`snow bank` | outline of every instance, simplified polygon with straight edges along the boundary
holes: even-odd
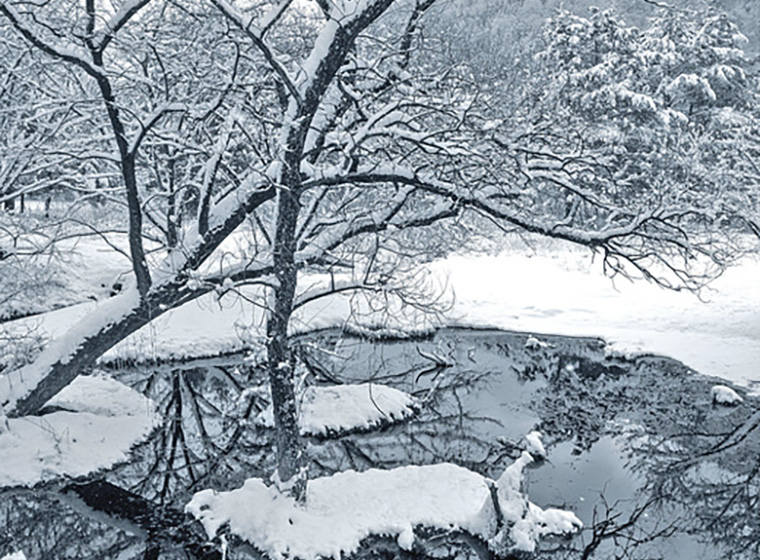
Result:
[[[303,560],[314,560],[320,557],[339,558],[356,550],[363,539],[372,534],[384,534],[398,537],[401,545],[408,542],[415,526],[420,524],[447,529],[466,525],[478,512],[488,494],[483,478],[475,473],[451,464],[443,464],[425,467],[405,467],[388,471],[371,470],[360,473],[351,471],[309,481],[306,508],[302,508],[272,487],[268,487],[259,479],[249,479],[242,488],[221,494],[208,489],[196,494],[185,509],[202,522],[209,537],[213,537],[221,526],[229,522],[231,531],[274,558],[299,558]]]
[[[30,486],[39,482],[63,476],[77,477],[105,468],[127,459],[129,450],[150,433],[159,421],[152,402],[135,391],[112,379],[104,376],[79,377],[47,404],[66,409],[39,416],[6,419],[8,429],[0,430],[0,486]]]
[[[329,386],[311,386],[306,388],[300,403],[299,422],[301,433],[306,435],[321,436],[367,429],[403,420],[413,415],[417,406],[416,400],[405,392],[383,385],[366,383],[362,384]],[[274,425],[271,405],[257,417],[257,421],[269,427]]]
[[[250,303],[261,299],[260,291],[252,288],[242,290],[245,299],[233,294],[221,297],[214,292],[186,304],[159,317],[114,347],[103,356],[105,361],[124,360],[139,362],[155,360],[179,360],[197,357],[213,356],[241,351],[248,348],[245,332],[251,329],[264,331],[264,318],[261,307]]]
[[[540,340],[534,336],[530,335],[527,340],[526,339],[525,348],[536,351],[552,347],[550,343]]]
[[[26,557],[23,552],[20,551],[18,552],[13,553],[3,556],[0,560],[26,560]]]
[[[426,466],[409,466],[386,471],[374,469],[362,472],[349,471],[309,481],[305,506],[300,506],[259,479],[249,479],[240,489],[221,493],[205,490],[196,494],[185,509],[202,523],[210,539],[227,523],[229,530],[275,559],[294,558],[313,560],[322,557],[340,558],[357,550],[362,540],[371,535],[387,535],[397,539],[399,546],[409,550],[415,541],[414,529],[419,526],[446,530],[461,529],[485,539],[493,534],[495,521],[487,478],[451,463]],[[520,491],[523,467],[531,458],[527,453],[497,482],[501,509],[509,523],[504,529],[515,535],[512,550],[534,551],[538,537],[550,533],[575,532],[581,523],[572,513],[556,510],[544,510],[530,503]]]
[[[265,315],[263,310],[266,302],[261,289],[257,287],[242,287],[238,291],[225,294],[209,293],[176,309],[167,312],[134,333],[105,353],[102,359],[106,362],[124,360],[136,362],[181,360],[240,352],[251,348],[251,340],[260,340],[265,331]],[[376,332],[373,327],[382,326],[382,332],[393,331],[399,332],[427,330],[433,326],[423,313],[393,308],[379,313],[370,312],[368,303],[345,293],[306,304],[293,315],[290,330],[293,334],[326,328],[349,325],[370,325],[368,332]],[[51,342],[49,356],[54,359],[61,351],[69,352],[72,346],[66,340],[76,340],[86,327],[90,333],[99,322],[107,324],[130,306],[118,302],[130,303],[127,297],[133,291],[99,302],[87,302],[36,316],[0,324],[0,340],[27,336],[31,333]],[[2,395],[2,376],[0,376],[0,395]],[[303,279],[307,285],[310,279]]]

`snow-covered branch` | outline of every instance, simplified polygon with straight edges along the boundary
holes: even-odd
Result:
[[[24,22],[22,17],[9,0],[2,0],[0,3],[0,12],[27,41],[46,54],[57,59],[73,64],[83,70],[91,76],[97,78],[102,77],[102,71],[87,61],[84,54],[72,49],[51,44],[37,34]]]
[[[98,52],[103,52],[118,33],[140,10],[148,4],[151,0],[126,0],[119,9],[109,20],[105,25],[105,31],[100,41],[93,48]]]
[[[302,100],[293,78],[277,58],[265,40],[265,34],[276,22],[282,15],[285,9],[289,6],[290,2],[281,2],[262,22],[262,27],[256,26],[253,15],[247,19],[234,6],[225,0],[211,0],[214,5],[237,27],[245,34],[262,54],[271,68],[275,72],[294,101],[300,105]]]

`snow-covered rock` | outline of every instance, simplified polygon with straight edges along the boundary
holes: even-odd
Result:
[[[415,414],[418,405],[415,399],[405,392],[380,384],[365,383],[330,386],[311,386],[306,388],[300,401],[299,423],[302,434],[316,436],[335,434],[371,429],[380,426],[401,421]],[[271,428],[274,424],[271,405],[256,418],[257,422]]]
[[[524,436],[524,439],[526,444],[525,449],[534,459],[539,460],[545,459],[547,455],[546,450],[542,442],[542,433],[534,430]]]
[[[525,344],[525,348],[532,350],[539,350],[549,348],[553,346],[549,343],[541,340],[532,335],[528,337],[528,338]]]
[[[729,387],[724,385],[714,385],[711,390],[712,403],[727,406],[736,406],[743,402],[742,397],[735,391]]]

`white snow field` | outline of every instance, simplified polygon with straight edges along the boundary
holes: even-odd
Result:
[[[431,265],[436,274],[447,278],[457,295],[451,321],[461,324],[492,327],[537,333],[600,337],[608,341],[611,350],[628,354],[647,353],[669,356],[704,374],[723,378],[760,394],[760,260],[747,257],[702,291],[699,298],[691,292],[666,290],[643,280],[632,282],[621,277],[612,280],[604,276],[602,265],[589,252],[579,248],[553,243],[548,250],[542,249],[534,255],[526,251],[490,256],[456,255]]]
[[[305,507],[258,479],[248,479],[241,488],[229,492],[201,491],[195,495],[185,509],[202,522],[209,538],[215,537],[219,528],[228,523],[231,531],[275,559],[294,558],[313,560],[322,557],[338,559],[355,551],[363,539],[371,535],[387,535],[395,538],[402,548],[410,550],[415,540],[414,528],[419,525],[447,530],[458,529],[498,542],[509,542],[517,551],[533,551],[541,536],[549,534],[568,534],[577,531],[583,525],[573,513],[555,509],[542,509],[530,502],[521,490],[524,467],[533,460],[527,452],[507,468],[496,484],[499,504],[506,523],[502,535],[496,535],[494,507],[486,479],[478,474],[453,464],[402,467],[390,470],[348,471],[309,481]]]

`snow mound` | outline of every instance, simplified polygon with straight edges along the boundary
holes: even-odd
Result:
[[[74,412],[88,412],[96,415],[112,417],[123,416],[134,416],[146,412],[153,412],[153,403],[143,395],[110,377],[104,375],[78,376],[74,382],[49,401],[47,405],[61,408]]]
[[[487,540],[494,534],[496,525],[488,479],[456,465],[443,463],[429,466],[410,466],[389,470],[348,471],[309,481],[305,506],[301,506],[260,479],[250,479],[240,488],[229,492],[201,491],[195,495],[185,510],[201,521],[210,539],[224,526],[274,559],[316,560],[321,557],[337,559],[356,551],[362,540],[371,535],[386,535],[396,538],[400,547],[410,550],[415,540],[414,529],[419,526],[444,530],[463,530]],[[520,491],[523,465],[533,459],[526,452],[515,468],[510,467],[498,483],[500,507],[509,524],[504,528],[520,538],[514,540],[512,550],[533,550],[539,537],[548,533],[574,532],[581,523],[572,513],[558,510],[543,510],[531,503]]]
[[[20,551],[18,552],[13,553],[3,556],[0,560],[26,560],[26,557],[23,552]]]
[[[159,421],[152,402],[132,389],[108,377],[102,376],[80,376],[47,404],[66,409],[39,416],[4,419],[8,428],[0,429],[0,487],[13,486],[30,486],[42,481],[64,476],[77,477],[105,468],[127,459],[129,450],[151,432]]]
[[[532,431],[525,435],[524,439],[526,443],[526,451],[531,454],[532,457],[536,459],[546,459],[547,453],[542,441],[542,434],[538,431]]]
[[[738,393],[729,387],[724,385],[714,385],[711,390],[712,403],[729,406],[736,406],[743,402],[742,397],[738,395]]]
[[[552,347],[550,343],[543,341],[539,339],[534,336],[529,336],[525,344],[525,348],[531,350],[539,350]]]
[[[328,386],[310,386],[305,389],[300,403],[299,424],[303,435],[322,436],[370,429],[380,426],[401,421],[413,415],[418,407],[416,400],[405,392],[390,387],[368,383],[361,384]],[[257,422],[269,427],[274,425],[271,405],[257,417]]]

